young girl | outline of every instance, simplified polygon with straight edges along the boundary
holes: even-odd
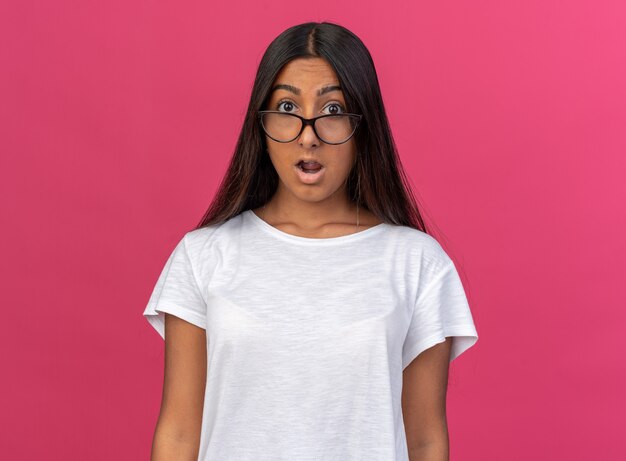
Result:
[[[375,68],[368,50],[357,36],[339,25],[326,22],[301,24],[287,29],[270,44],[259,65],[243,127],[225,178],[201,223],[182,237],[165,265],[143,315],[165,340],[165,376],[161,409],[151,450],[154,460],[385,460],[447,460],[449,447],[445,405],[449,363],[479,339],[463,287],[452,260],[426,229],[402,170],[384,108]]]

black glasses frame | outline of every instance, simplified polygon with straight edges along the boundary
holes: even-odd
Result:
[[[315,134],[321,141],[327,144],[334,145],[342,144],[350,140],[353,136],[362,118],[361,114],[346,113],[336,114],[326,114],[307,119],[299,115],[281,111],[267,110],[258,111],[257,115],[264,132],[272,139],[277,142],[284,143],[292,142],[301,135],[305,127],[309,125],[312,127]],[[353,130],[349,137],[343,141],[336,143],[328,142],[321,137],[316,130],[315,123],[318,119],[329,117],[336,117],[339,116],[348,116],[351,118],[356,119]],[[263,114],[267,114],[270,113],[276,113],[295,117],[301,120],[301,128],[297,135],[290,140],[284,141],[276,139],[270,135],[263,124]]]

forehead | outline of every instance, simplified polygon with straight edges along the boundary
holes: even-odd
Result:
[[[330,64],[322,58],[315,57],[313,58],[300,58],[292,60],[283,67],[278,74],[273,85],[282,84],[292,85],[301,89],[305,92],[309,92],[320,88],[327,85],[334,84],[338,85],[339,81],[334,70]]]

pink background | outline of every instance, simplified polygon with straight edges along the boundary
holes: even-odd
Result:
[[[212,198],[236,142],[259,59],[268,43],[288,26],[311,20],[337,21],[359,35],[373,55],[400,154],[426,212],[447,238],[442,242],[459,267],[481,339],[451,366],[448,409],[452,460],[625,460],[625,292],[626,8],[620,1],[553,1],[393,2],[346,1],[288,2],[71,1],[38,2],[21,0],[0,3],[0,168],[2,283],[0,435],[3,457],[13,460],[147,460],[162,392],[163,342],[141,315],[160,270],[178,238],[197,223]]]

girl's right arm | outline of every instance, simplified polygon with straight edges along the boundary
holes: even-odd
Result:
[[[197,461],[199,450],[207,366],[206,331],[173,315],[165,313],[165,355],[163,393],[160,412],[153,439],[151,461]]]

